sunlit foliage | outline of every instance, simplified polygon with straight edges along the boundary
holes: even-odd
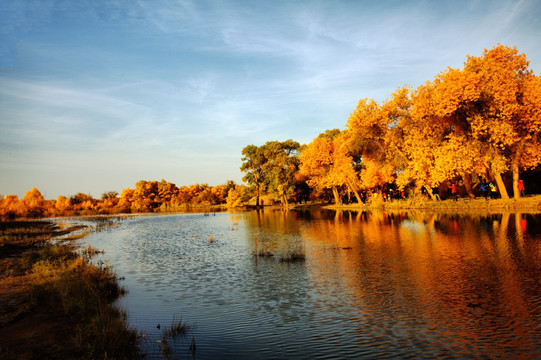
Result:
[[[163,180],[159,181],[148,181],[142,180],[137,182],[134,189],[130,188],[123,189],[120,195],[115,191],[109,191],[102,194],[101,199],[96,199],[87,194],[79,193],[70,197],[60,196],[55,200],[45,200],[40,192],[35,188],[27,192],[21,201],[16,195],[8,195],[0,199],[0,219],[29,218],[49,216],[106,214],[141,212],[167,212],[184,210],[192,206],[206,206],[225,205],[229,191],[236,189],[238,185],[230,179],[227,184],[214,186],[196,184],[179,188],[174,184]],[[251,198],[244,195],[238,205],[243,205]]]
[[[308,177],[308,184],[319,190],[326,189],[331,189],[336,203],[339,203],[339,188],[346,187],[355,194],[360,203],[358,191],[361,185],[358,174],[355,169],[353,159],[348,148],[348,135],[346,131],[342,132],[337,129],[333,129],[321,134],[303,149],[300,156],[300,172]]]
[[[242,179],[254,188],[256,199],[255,205],[259,207],[261,192],[263,191],[270,195],[284,207],[288,207],[290,198],[296,193],[297,176],[299,163],[299,156],[300,144],[292,140],[281,141],[270,141],[261,146],[249,145],[242,150],[243,156],[241,170],[247,174]]]
[[[315,188],[329,187],[336,194],[339,188],[353,190],[356,185],[338,179],[355,179],[349,174],[353,168],[359,176],[359,188],[376,193],[386,188],[411,189],[417,193],[424,189],[432,196],[432,189],[444,184],[459,183],[472,198],[482,179],[495,183],[502,198],[507,199],[509,183],[503,176],[510,175],[514,197],[519,197],[518,184],[520,171],[538,167],[541,161],[541,78],[528,69],[529,61],[515,48],[499,45],[490,50],[485,50],[480,57],[468,56],[462,69],[448,68],[414,90],[407,87],[400,88],[381,104],[369,99],[361,99],[347,121],[345,136],[338,130],[329,130],[315,138],[301,154],[301,172],[309,176],[308,183]],[[343,153],[344,167],[336,169],[338,149],[335,139],[344,139],[347,149]]]

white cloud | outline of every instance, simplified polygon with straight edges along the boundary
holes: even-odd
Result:
[[[532,61],[532,69],[537,70],[541,63],[539,15],[541,6],[535,1],[443,1],[433,2],[359,1],[312,2],[146,1],[128,2],[119,0],[105,2],[53,2],[40,13],[31,11],[31,3],[19,2],[0,28],[0,43],[18,44],[19,61],[0,68],[0,125],[0,173],[9,173],[13,180],[8,185],[0,178],[0,192],[9,192],[18,177],[29,176],[38,179],[49,166],[61,171],[61,164],[77,162],[89,168],[84,178],[70,176],[70,181],[89,181],[80,192],[89,187],[94,175],[106,170],[108,178],[127,180],[163,178],[185,184],[191,181],[220,183],[202,176],[232,178],[240,165],[240,150],[246,145],[291,138],[305,143],[326,129],[344,127],[348,116],[360,98],[369,97],[381,101],[398,87],[408,83],[417,86],[448,66],[460,67],[468,54],[477,55],[499,42],[518,46]],[[49,171],[45,178],[61,179]],[[107,179],[101,178],[95,181],[103,186]],[[17,160],[26,167],[14,166]]]

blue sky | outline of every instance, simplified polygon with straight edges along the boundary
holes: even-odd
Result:
[[[222,184],[231,179],[240,184],[241,149],[248,144],[262,145],[267,141],[292,139],[305,144],[327,129],[344,128],[349,115],[361,98],[385,99],[398,87],[408,84],[416,86],[432,78],[448,66],[461,67],[468,54],[479,56],[484,49],[500,44],[515,46],[529,58],[531,67],[537,75],[541,70],[541,0],[464,1],[186,1],[182,0],[62,1],[2,0],[0,5],[0,194],[22,195],[35,186],[49,199],[83,192],[99,198],[103,192],[131,187],[139,180],[167,180],[180,186],[197,183]]]

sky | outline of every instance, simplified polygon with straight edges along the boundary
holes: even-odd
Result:
[[[541,0],[333,1],[289,1],[87,0],[1,0],[0,5],[0,194],[22,196],[35,186],[49,200],[82,192],[98,198],[105,192],[133,188],[138,180],[166,180],[179,186],[206,183],[213,186],[232,180],[241,184],[241,149],[250,144],[261,145],[268,141],[293,139],[303,145],[328,129],[344,129],[349,116],[361,98],[373,98],[380,103],[401,85],[419,86],[450,66],[460,69],[468,55],[479,56],[499,43],[515,47],[530,59],[530,68],[539,75],[541,70]]]

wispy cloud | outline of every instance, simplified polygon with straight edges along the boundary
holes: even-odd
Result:
[[[239,179],[240,151],[247,144],[287,138],[307,142],[326,129],[344,127],[348,116],[360,98],[369,97],[381,101],[398,87],[408,83],[414,86],[431,78],[447,66],[461,66],[467,54],[477,55],[499,42],[516,46],[529,57],[533,70],[540,73],[541,51],[539,47],[541,5],[535,0],[459,1],[286,1],[270,2],[161,0],[151,1],[102,1],[7,2],[0,9],[0,173],[9,175],[10,181],[0,178],[0,193],[20,192],[19,178],[43,179],[43,186],[50,187],[55,181],[67,186],[55,172],[60,172],[63,164],[78,162],[88,169],[84,176],[70,175],[68,182],[84,184],[83,192],[95,186],[94,194],[111,189],[104,183],[113,178],[124,186],[131,186],[139,178],[164,178],[181,183],[200,181],[215,183],[231,178]],[[91,175],[107,171],[107,179]]]

